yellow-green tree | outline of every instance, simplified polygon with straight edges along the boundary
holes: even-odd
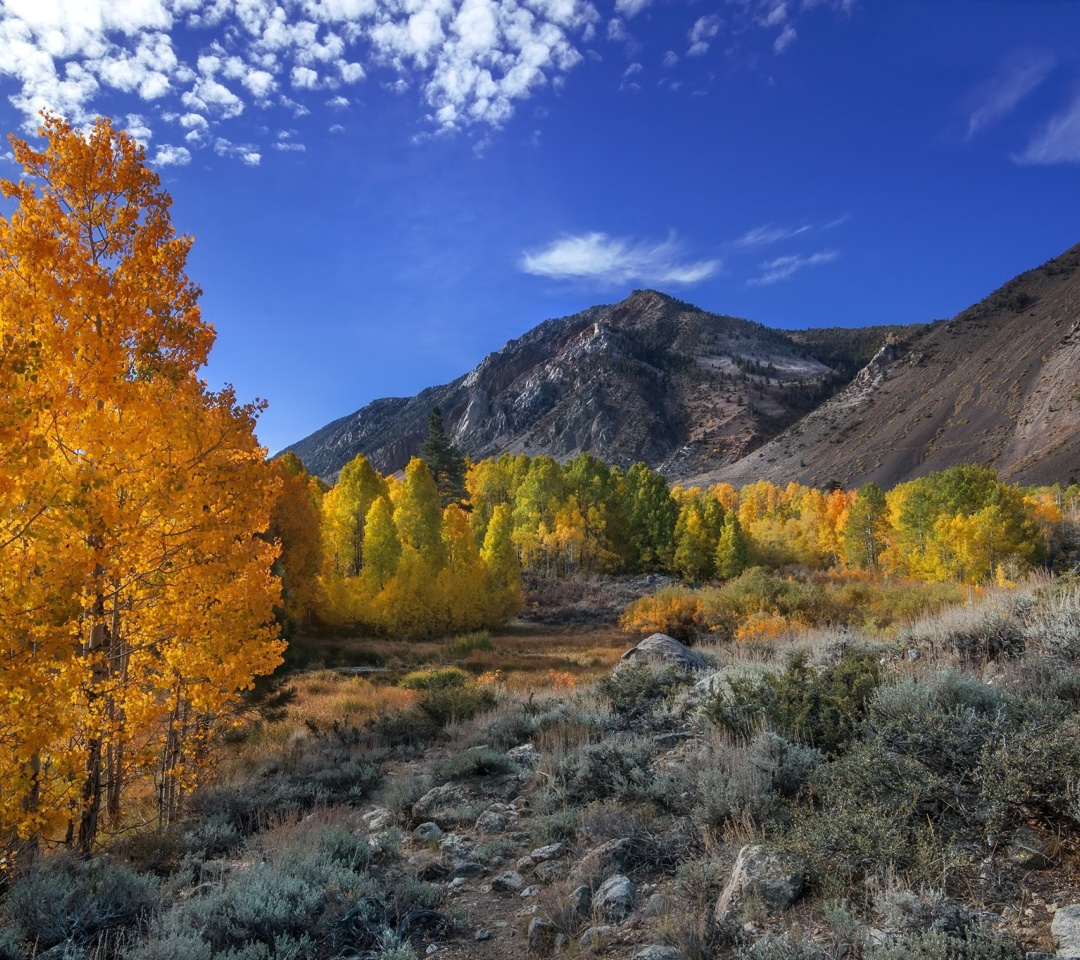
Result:
[[[155,798],[159,819],[167,822],[206,767],[206,752],[215,726],[257,675],[270,672],[281,658],[272,617],[280,586],[270,569],[278,550],[258,534],[266,530],[277,484],[252,433],[258,407],[238,405],[230,390],[212,394],[198,376],[214,337],[198,313],[198,291],[184,271],[191,238],[175,236],[169,216],[170,202],[136,142],[101,119],[85,136],[57,117],[44,118],[42,151],[11,139],[26,179],[0,184],[15,209],[0,225],[0,617],[4,625],[0,665],[0,829],[8,851],[58,836],[89,850],[105,818],[118,823],[131,796]]]
[[[364,566],[364,526],[368,512],[375,500],[388,495],[388,488],[385,480],[377,473],[363,454],[359,454],[342,468],[338,481],[325,497],[323,508],[323,539],[326,556],[332,565],[332,573],[346,577],[358,577]]]

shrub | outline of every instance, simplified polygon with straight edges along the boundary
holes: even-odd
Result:
[[[652,711],[661,701],[696,681],[696,677],[678,668],[658,669],[648,665],[641,665],[601,679],[597,685],[598,691],[610,701],[615,712],[628,722]]]
[[[432,775],[439,780],[459,780],[520,773],[521,767],[504,753],[489,748],[479,747],[455,754],[432,765]]]
[[[17,936],[43,950],[65,942],[87,943],[100,933],[131,928],[145,919],[156,906],[159,896],[157,885],[151,880],[104,857],[82,860],[67,852],[41,857],[21,876],[12,883],[5,907]]]
[[[1001,600],[989,600],[972,606],[957,606],[942,611],[933,617],[923,619],[903,635],[903,640],[916,648],[925,649],[933,656],[950,654],[966,664],[1019,657],[1025,650],[1025,642],[1023,626],[1015,608]]]
[[[368,728],[392,746],[420,745],[437,738],[448,724],[468,720],[480,713],[493,709],[498,702],[496,693],[488,687],[473,683],[465,685],[434,686],[424,690],[416,703],[406,710],[380,715],[369,721]]]
[[[398,682],[398,686],[404,689],[422,691],[432,691],[464,686],[471,680],[470,675],[464,670],[458,667],[444,667],[430,670],[414,671],[401,678]]]
[[[455,637],[447,642],[444,649],[447,655],[451,657],[463,657],[474,652],[489,652],[494,649],[489,631],[484,630]]]
[[[819,669],[811,666],[805,653],[795,653],[782,673],[764,673],[757,677],[731,674],[725,677],[724,686],[705,707],[706,715],[721,728],[740,736],[749,736],[762,727],[771,729],[794,741],[812,746],[827,754],[835,754],[856,735],[866,717],[870,697],[881,682],[881,671],[876,655],[866,651],[848,650],[833,665]]]
[[[620,620],[620,625],[626,632],[651,634],[659,631],[687,644],[706,631],[701,616],[702,610],[700,597],[696,592],[684,587],[664,587],[653,594],[640,598],[627,606]]]
[[[645,800],[651,796],[648,767],[657,749],[651,739],[624,735],[615,735],[597,743],[589,743],[572,749],[562,756],[551,760],[551,779],[548,788],[562,804],[583,804],[593,800],[615,798],[625,802]]]

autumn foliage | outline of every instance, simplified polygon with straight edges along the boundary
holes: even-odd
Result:
[[[199,291],[183,270],[191,240],[173,233],[169,201],[135,141],[102,119],[84,136],[60,119],[45,117],[43,151],[12,138],[13,152],[26,178],[0,185],[15,210],[0,222],[0,621],[5,625],[0,650],[0,847],[14,853],[56,839],[90,849],[103,823],[119,823],[131,803],[165,823],[205,769],[207,745],[216,725],[257,675],[271,671],[281,658],[271,613],[280,591],[271,571],[277,548],[264,537],[277,484],[252,433],[258,407],[238,405],[230,388],[213,393],[197,378],[215,336],[197,310]]]

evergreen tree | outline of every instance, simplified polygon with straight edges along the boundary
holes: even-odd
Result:
[[[427,464],[438,490],[441,504],[444,508],[452,503],[464,503],[468,501],[468,494],[465,483],[466,467],[465,458],[461,451],[450,442],[446,434],[440,407],[434,407],[428,417],[428,433],[420,448],[419,457]]]

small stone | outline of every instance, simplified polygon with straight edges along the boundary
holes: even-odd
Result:
[[[388,809],[382,808],[377,808],[364,815],[363,819],[366,821],[368,832],[374,832],[384,830],[393,825],[393,815]]]
[[[443,837],[443,831],[436,823],[428,821],[419,825],[413,830],[412,835],[418,841],[425,842],[438,840]]]
[[[453,834],[448,834],[440,843],[440,850],[445,854],[449,856],[461,859],[467,858],[472,852],[472,847],[471,838],[465,835]]]
[[[662,895],[658,893],[652,893],[647,900],[643,912],[644,916],[648,918],[654,918],[662,915],[664,908],[664,899]]]
[[[492,810],[488,810],[481,814],[474,825],[477,832],[485,834],[498,834],[504,832],[507,826],[507,818],[502,814]]]
[[[520,897],[524,899],[537,895],[541,888],[538,886],[527,886],[520,892]]]
[[[594,906],[598,909],[605,918],[612,922],[620,922],[628,917],[633,913],[635,902],[635,889],[628,877],[621,875],[615,875],[606,880],[597,891],[593,899]]]
[[[558,931],[554,923],[548,919],[540,917],[534,917],[529,923],[527,936],[530,949],[537,952],[549,952],[554,946]]]
[[[483,865],[475,861],[463,860],[454,860],[450,874],[450,879],[463,878],[472,878],[482,876],[486,871]]]
[[[455,893],[467,886],[467,880],[463,877],[456,877],[447,884],[447,888],[448,892]]]
[[[1047,851],[1046,846],[1041,836],[1033,830],[1027,827],[1020,827],[1014,833],[1005,850],[1005,856],[1013,867],[1018,869],[1037,870],[1047,869],[1054,866],[1054,861]]]
[[[537,861],[530,856],[522,856],[517,862],[517,868],[520,872],[525,873],[532,869],[536,866]]]
[[[609,939],[614,932],[614,927],[607,925],[588,927],[579,939],[578,943],[580,950],[593,950],[601,947],[605,939]]]
[[[564,857],[568,853],[568,849],[564,843],[554,843],[534,849],[529,855],[537,863],[549,861]]]
[[[492,889],[497,892],[519,892],[525,885],[524,878],[516,871],[507,871],[497,875],[492,878],[491,885]]]
[[[474,939],[477,941],[486,941],[491,939],[493,933],[487,928],[480,928],[475,932]]]
[[[681,960],[681,953],[675,948],[663,945],[649,945],[642,948],[633,954],[632,960]]]
[[[432,955],[436,953],[440,950],[439,946],[435,944],[431,944],[426,948],[425,953],[427,955]]]
[[[566,871],[566,866],[565,862],[550,861],[538,864],[532,872],[541,882],[549,883],[564,875]]]
[[[540,751],[530,743],[528,743],[511,749],[507,752],[507,756],[515,762],[529,768],[534,767],[540,762],[541,758]]]
[[[571,892],[570,897],[570,901],[576,913],[579,917],[584,917],[588,915],[591,910],[592,900],[592,892],[589,886],[585,885],[580,885]]]
[[[741,849],[731,875],[717,902],[714,912],[714,920],[717,925],[723,925],[729,921],[747,894],[751,893],[759,898],[770,915],[778,914],[796,902],[803,892],[805,885],[805,871],[801,865],[789,858],[773,853],[767,852],[757,845],[748,845]]]
[[[573,871],[573,876],[583,881],[587,882],[597,877],[604,879],[630,866],[633,855],[633,842],[627,837],[609,841],[590,851],[586,855]]]

